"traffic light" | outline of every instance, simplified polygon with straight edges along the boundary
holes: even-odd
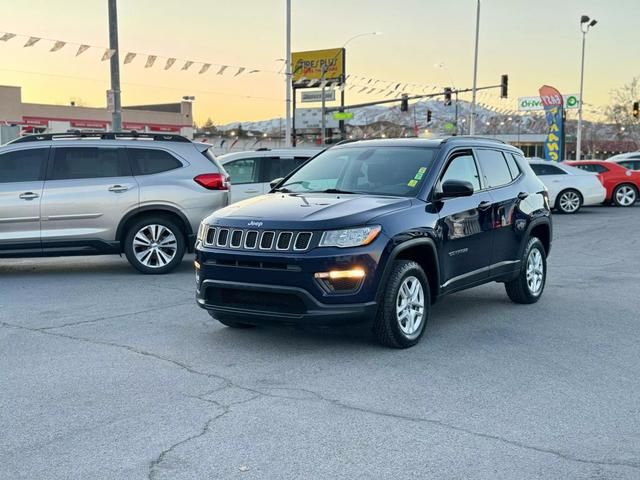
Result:
[[[452,89],[449,87],[445,87],[444,90],[444,105],[446,106],[450,106],[452,103]]]
[[[501,93],[500,97],[503,98],[507,98],[508,96],[508,75],[504,73],[501,77]]]
[[[634,118],[639,119],[640,117],[640,102],[638,101],[637,101],[633,103],[632,114]]]
[[[400,108],[400,111],[405,112],[409,111],[408,110],[408,95],[404,94],[402,96]]]
[[[432,112],[431,110],[427,110],[427,123],[430,123],[432,119]]]

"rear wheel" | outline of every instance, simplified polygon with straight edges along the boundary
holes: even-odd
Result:
[[[142,273],[149,274],[161,274],[168,273],[175,269],[181,262],[186,249],[186,242],[183,232],[175,222],[163,216],[151,216],[140,219],[130,226],[125,236],[124,252],[131,265]]]
[[[638,193],[636,189],[633,185],[627,184],[623,184],[615,187],[612,197],[613,202],[616,206],[625,207],[629,207],[634,205],[638,197]]]
[[[564,214],[572,214],[577,213],[580,209],[582,205],[583,201],[582,197],[578,191],[572,189],[568,189],[560,193],[556,201],[556,207],[558,211]]]
[[[254,328],[255,325],[244,323],[238,320],[238,317],[235,317],[222,314],[216,314],[212,312],[208,312],[211,317],[217,320],[224,325],[231,328],[244,329],[250,328]]]
[[[420,265],[415,262],[407,260],[398,260],[393,265],[391,274],[386,284],[386,289],[373,324],[373,333],[378,342],[386,346],[394,348],[407,348],[417,344],[423,334],[430,315],[430,291],[427,277]]]
[[[531,237],[528,242],[521,263],[521,268],[517,278],[505,284],[507,294],[513,302],[523,304],[531,304],[537,302],[540,298],[543,292],[546,282],[546,255],[544,247],[537,237]]]

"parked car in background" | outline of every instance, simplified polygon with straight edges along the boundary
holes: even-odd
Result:
[[[270,192],[270,182],[275,179],[285,177],[294,170],[316,154],[320,153],[322,149],[308,149],[292,148],[290,149],[259,149],[255,151],[234,152],[218,156],[218,160],[229,174],[231,181],[231,203],[235,202]]]
[[[179,135],[115,133],[79,134],[72,133],[32,135],[20,138],[0,148],[0,257],[52,256],[104,254],[125,254],[132,266],[145,274],[158,274],[170,272],[179,265],[186,250],[192,251],[199,223],[206,216],[229,203],[228,176],[209,150],[210,145],[193,142]]]
[[[632,152],[616,155],[609,158],[606,160],[608,161],[616,163],[630,170],[640,171],[640,151],[638,152]]]
[[[550,204],[562,213],[569,214],[577,213],[582,206],[596,205],[604,202],[606,197],[606,190],[597,175],[565,164],[541,160],[530,160],[528,164],[548,189]]]
[[[633,206],[637,200],[640,189],[640,172],[630,170],[615,162],[596,160],[588,160],[586,161],[569,161],[565,163],[583,170],[596,173],[607,191],[605,202],[613,202],[616,206],[627,207]]]

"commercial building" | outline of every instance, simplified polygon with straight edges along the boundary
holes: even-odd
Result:
[[[91,131],[111,131],[111,113],[105,108],[99,108],[70,105],[51,105],[22,102],[21,87],[11,86],[0,86],[0,125],[17,127],[10,130],[19,135],[34,133],[51,133],[66,132],[70,130]],[[183,101],[176,103],[150,105],[124,106],[122,110],[123,130],[128,131],[169,133],[183,134],[189,138],[193,137],[192,101]]]

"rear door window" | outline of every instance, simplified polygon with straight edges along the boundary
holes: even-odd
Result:
[[[261,159],[259,158],[245,158],[243,159],[234,160],[224,164],[224,168],[229,175],[231,183],[235,185],[242,184],[255,183],[259,183],[259,167]]]
[[[487,149],[476,149],[481,170],[484,177],[485,183],[488,188],[496,188],[510,183],[513,179],[505,158],[501,152],[499,151]]]
[[[55,147],[54,152],[52,169],[49,179],[54,180],[100,178],[130,176],[131,172],[122,148],[92,147]]]
[[[127,154],[130,160],[133,172],[135,176],[146,175],[161,173],[183,167],[181,162],[168,152],[162,150],[154,149],[127,148]]]
[[[49,148],[38,148],[34,149],[27,149],[8,152],[0,154],[0,183],[7,183],[37,181],[42,180],[49,152]]]

